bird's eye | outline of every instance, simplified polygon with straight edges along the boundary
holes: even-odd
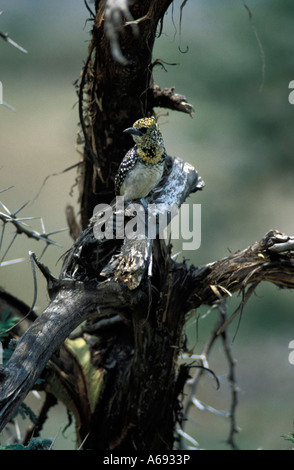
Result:
[[[142,134],[146,134],[147,130],[147,129],[148,128],[144,127],[140,129],[140,131]]]

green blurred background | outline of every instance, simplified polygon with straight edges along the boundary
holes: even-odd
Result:
[[[153,56],[164,61],[166,70],[157,65],[154,72],[155,82],[162,87],[176,86],[176,92],[184,94],[195,109],[194,119],[181,113],[161,111],[160,124],[169,154],[178,156],[194,165],[206,183],[205,190],[189,198],[189,203],[200,203],[202,207],[202,241],[200,249],[194,252],[184,252],[178,256],[196,265],[204,264],[221,258],[258,240],[271,228],[293,235],[294,159],[294,107],[289,104],[289,82],[294,79],[294,1],[251,0],[247,3],[253,15],[251,20],[243,2],[234,0],[189,0],[184,8],[180,34],[180,1],[175,1],[164,18],[163,33],[156,43]],[[73,83],[78,78],[87,53],[90,24],[86,22],[89,15],[82,0],[54,0],[50,2],[1,0],[0,31],[9,33],[12,39],[29,51],[25,54],[0,40],[0,78],[5,102],[17,109],[15,113],[0,105],[0,189],[13,185],[13,189],[1,194],[1,200],[13,211],[26,201],[31,202],[22,212],[23,216],[42,216],[47,231],[66,227],[65,207],[68,202],[78,208],[75,184],[76,170],[58,174],[78,161],[76,142],[78,116],[77,99]],[[293,316],[293,293],[265,284],[258,287],[257,294],[246,306],[238,332],[232,346],[237,365],[237,376],[240,389],[237,424],[243,429],[236,441],[242,449],[283,449],[289,446],[280,436],[293,430],[294,407],[293,402],[294,366],[289,364],[289,342],[294,339]],[[1,269],[1,286],[31,305],[33,297],[33,281],[28,254],[29,249],[41,254],[43,245],[18,237],[7,259],[26,257],[26,262]],[[192,414],[195,422],[186,427],[204,449],[225,449],[229,423],[207,413],[196,412]],[[55,407],[43,434],[44,438],[57,436],[54,448],[74,448],[74,432],[72,427],[62,436],[62,420],[66,420],[66,411]],[[199,322],[197,335],[195,316],[208,310],[203,306],[188,322],[189,345],[199,354],[216,322],[215,311]],[[218,409],[229,409],[229,391],[224,383],[217,392],[212,378],[208,377],[203,381],[199,397]],[[66,232],[53,237],[63,248],[50,247],[42,259],[56,276],[60,269],[59,257],[73,243]],[[209,364],[218,376],[225,376],[227,370],[220,344],[216,345]],[[48,303],[45,281],[38,275],[38,312]],[[228,303],[229,313],[233,312],[241,298],[236,296]],[[4,250],[15,231],[8,229],[4,239]],[[59,175],[49,178],[36,199],[37,194],[45,178],[52,173]],[[32,226],[41,232],[40,221],[32,221]],[[181,251],[180,241],[174,243],[174,253]],[[230,328],[231,335],[236,334],[236,321]]]

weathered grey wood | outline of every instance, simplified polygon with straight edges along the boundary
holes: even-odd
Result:
[[[168,156],[166,166],[164,178],[160,189],[155,189],[146,200],[146,210],[142,206],[143,217],[145,217],[145,232],[134,238],[125,238],[120,253],[113,256],[110,261],[102,270],[101,274],[107,277],[112,277],[125,283],[130,289],[134,289],[139,286],[145,272],[152,265],[152,251],[153,241],[159,234],[159,227],[158,222],[160,215],[165,215],[167,226],[179,210],[182,205],[190,194],[203,189],[205,183],[192,165],[176,157],[172,157]],[[95,223],[95,218],[93,218],[91,223]],[[175,209],[175,212],[171,211],[171,207]]]
[[[18,339],[14,353],[6,365],[0,369],[0,431],[2,429],[17,409],[37,380],[53,353],[77,326],[92,315],[96,317],[103,316],[110,306],[123,308],[128,299],[118,284],[106,282],[96,286],[83,284],[79,282],[69,282],[62,287],[48,306],[25,333]]]

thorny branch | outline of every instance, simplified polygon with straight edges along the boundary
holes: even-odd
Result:
[[[2,230],[0,237],[0,251],[2,246],[4,237],[5,229],[6,225],[9,224],[13,225],[15,227],[16,231],[4,253],[1,257],[0,262],[0,266],[3,265],[4,260],[16,239],[17,235],[23,234],[32,239],[45,242],[45,247],[40,257],[42,256],[49,245],[61,246],[50,238],[53,234],[59,233],[68,229],[59,229],[54,231],[48,232],[45,229],[44,223],[42,217],[19,217],[18,214],[27,206],[28,202],[23,204],[12,213],[0,200],[0,204],[4,210],[4,212],[0,212],[0,220],[3,223]],[[26,222],[39,219],[41,223],[42,231],[40,234],[37,230],[32,230]],[[10,187],[0,191],[3,192],[12,188]]]

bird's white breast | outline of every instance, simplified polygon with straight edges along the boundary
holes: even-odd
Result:
[[[142,198],[147,196],[150,192],[159,182],[162,176],[163,172],[163,165],[146,166],[140,162],[137,162],[135,170],[130,172],[126,177],[121,187],[120,194],[124,196],[125,200],[130,200]]]

